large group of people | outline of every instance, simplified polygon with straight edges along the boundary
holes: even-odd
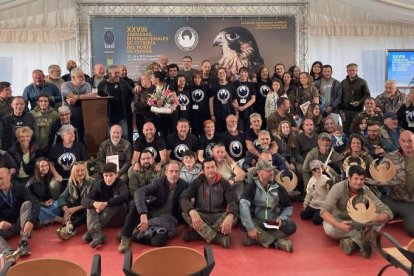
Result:
[[[229,248],[231,229],[237,224],[246,231],[243,242],[246,246],[255,244],[292,252],[293,246],[288,237],[296,232],[296,225],[292,218],[294,200],[304,201],[300,217],[322,226],[327,236],[337,239],[345,255],[359,249],[364,257],[371,256],[374,233],[395,217],[401,218],[406,232],[414,237],[414,88],[406,95],[398,90],[395,80],[385,81],[385,91],[373,99],[366,81],[357,75],[357,64],[347,64],[345,80],[339,81],[332,77],[332,67],[316,60],[308,72],[301,72],[298,66],[291,66],[287,71],[284,64],[275,64],[273,76],[267,66],[261,66],[254,75],[248,67],[241,67],[237,76],[225,68],[214,68],[208,59],[201,62],[200,70],[194,69],[191,56],[183,57],[182,69],[176,64],[169,64],[167,56],[160,56],[160,63],[152,62],[138,80],[129,79],[126,65],[95,65],[93,77],[88,77],[71,59],[67,64],[68,74],[62,76],[59,65],[49,65],[47,77],[39,68],[32,72],[33,82],[26,87],[22,96],[13,96],[10,82],[0,81],[0,252],[12,260],[31,253],[28,240],[34,230],[45,225],[60,224],[55,233],[62,241],[72,238],[83,224],[87,229],[82,238],[94,248],[105,243],[104,227],[123,227],[119,234],[119,252],[127,252],[132,241],[157,246],[165,245],[168,239],[175,237],[180,223],[190,225],[183,237],[184,241],[202,240]],[[84,141],[83,117],[79,95],[90,93],[111,97],[108,103],[108,138],[101,142],[95,158],[90,159]],[[368,226],[353,221],[347,211],[348,200],[358,203],[375,204],[377,213]],[[370,179],[369,165],[388,159],[396,168],[397,174],[385,185],[377,179]],[[296,189],[291,191],[280,181],[281,176],[299,180]],[[5,240],[21,234],[18,250],[12,249]]]

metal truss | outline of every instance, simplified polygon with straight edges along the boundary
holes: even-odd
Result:
[[[275,17],[292,16],[295,18],[296,38],[296,63],[303,71],[309,68],[309,11],[310,7],[308,1],[301,3],[253,3],[249,4],[231,3],[209,3],[191,4],[187,3],[175,4],[139,3],[77,3],[77,37],[76,35],[78,61],[81,68],[87,72],[91,69],[90,32],[90,16],[96,16],[131,17],[135,16],[152,17],[226,17]]]

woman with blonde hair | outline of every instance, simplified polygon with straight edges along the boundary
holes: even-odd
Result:
[[[36,144],[32,140],[33,134],[33,130],[26,126],[24,126],[17,129],[15,133],[17,140],[13,146],[9,148],[8,152],[13,158],[17,165],[16,176],[16,180],[24,185],[30,178],[33,174],[36,159],[40,156],[38,148]]]
[[[82,206],[81,202],[91,190],[95,180],[89,176],[86,162],[81,161],[74,164],[72,168],[68,183],[66,189],[60,196],[58,201],[58,205],[64,213],[63,220],[64,225],[56,230],[57,236],[62,240],[66,240],[75,235],[75,229],[80,226],[86,223],[86,209]]]

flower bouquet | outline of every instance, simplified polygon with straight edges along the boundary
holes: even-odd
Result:
[[[156,89],[156,90],[150,97],[147,102],[150,107],[151,105],[151,112],[161,114],[171,114],[176,108],[178,104],[178,99],[174,92],[171,91],[168,86],[164,89]]]

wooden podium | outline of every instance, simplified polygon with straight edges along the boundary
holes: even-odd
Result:
[[[98,151],[100,143],[106,139],[108,130],[108,99],[113,98],[109,96],[107,97],[100,97],[95,93],[87,94],[76,96],[77,100],[81,102],[82,113],[83,117],[84,131],[84,136],[85,142],[88,152],[90,156],[95,155]]]

